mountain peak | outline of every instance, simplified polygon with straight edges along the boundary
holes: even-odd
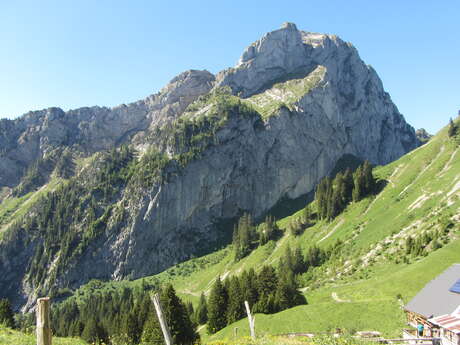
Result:
[[[296,31],[298,30],[296,24],[291,22],[285,22],[281,25],[281,29],[293,30]]]
[[[235,67],[226,70],[218,74],[216,85],[221,86],[227,85],[237,94],[245,98],[263,90],[281,79],[296,77],[304,77],[314,70],[319,64],[327,68],[329,74],[338,79],[345,64],[352,63],[361,75],[367,73],[368,68],[361,60],[356,50],[352,45],[345,42],[336,36],[298,30],[294,23],[286,22],[279,29],[269,32],[247,47]]]

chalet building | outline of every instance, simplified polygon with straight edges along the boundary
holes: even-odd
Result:
[[[460,264],[454,264],[437,277],[428,283],[405,307],[408,324],[415,328],[411,330],[404,330],[404,338],[417,338],[417,327],[420,323],[424,326],[423,337],[440,337],[443,345],[460,345]]]

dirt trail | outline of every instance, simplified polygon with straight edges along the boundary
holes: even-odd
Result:
[[[344,300],[339,298],[336,292],[333,292],[331,295],[331,296],[336,302],[341,303],[349,303],[352,301],[348,300]]]
[[[331,236],[336,230],[339,227],[344,223],[344,219],[341,219],[334,227],[330,232],[317,242],[319,243]]]
[[[457,148],[452,154],[449,160],[443,168],[437,175],[438,177],[442,177],[450,168],[452,165],[452,161],[453,161],[455,157],[458,152],[459,148]]]
[[[409,189],[431,166],[435,163],[440,155],[444,152],[445,148],[445,146],[442,146],[439,151],[436,155],[434,159],[422,169],[422,170],[411,183],[406,186],[399,194],[398,196],[399,196],[403,195],[405,191]]]
[[[192,291],[188,289],[184,289],[179,291],[181,292],[181,293],[190,295],[198,297],[202,294],[196,292],[192,292]]]

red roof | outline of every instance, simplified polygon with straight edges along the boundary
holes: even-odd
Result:
[[[441,327],[450,331],[457,334],[460,334],[460,315],[457,314],[453,315],[445,314],[447,315],[443,315],[427,320],[430,322]]]

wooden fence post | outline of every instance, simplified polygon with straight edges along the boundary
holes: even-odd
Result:
[[[166,345],[173,345],[172,337],[171,336],[164,313],[161,306],[158,294],[153,294],[151,298],[154,304],[155,308],[160,324],[164,337]]]
[[[249,305],[247,301],[244,302],[245,305],[249,323],[251,337],[254,339],[256,338],[255,331],[255,316],[252,316]]]
[[[40,298],[37,300],[36,311],[36,325],[37,345],[52,345],[52,339],[50,319],[50,300],[49,296],[44,298]]]

